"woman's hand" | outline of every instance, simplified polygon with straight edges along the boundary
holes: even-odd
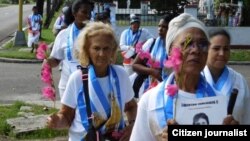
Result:
[[[122,130],[122,134],[123,134],[119,140],[120,141],[129,141],[130,140],[131,132],[132,134],[133,125],[135,124],[131,123],[133,124],[130,124],[127,126]]]
[[[223,123],[223,125],[239,125],[239,122],[234,119],[232,115],[228,115],[226,116],[228,117],[224,118]]]
[[[67,121],[66,123],[63,119],[63,115],[61,114],[54,114],[50,115],[47,119],[47,126],[48,128],[57,129],[63,129],[67,127]]]
[[[158,81],[162,81],[161,70],[159,69],[151,68],[152,70],[151,77],[152,75],[154,79],[155,77]]]
[[[167,125],[163,130],[161,137],[161,141],[168,141],[168,126],[171,125],[178,125],[178,123],[173,119],[171,119],[167,121]]]
[[[65,105],[62,105],[62,107],[59,112],[51,115],[47,118],[47,122],[46,123],[48,128],[58,129],[62,129],[69,128],[74,119],[75,113],[75,109],[72,108]]]

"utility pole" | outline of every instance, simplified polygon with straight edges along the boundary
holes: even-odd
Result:
[[[19,17],[18,22],[19,22],[18,26],[18,30],[17,30],[15,35],[14,46],[27,46],[27,45],[24,32],[22,29],[23,13],[23,0],[19,0]]]

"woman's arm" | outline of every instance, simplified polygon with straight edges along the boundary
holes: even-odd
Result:
[[[50,67],[53,68],[58,66],[60,62],[61,61],[57,59],[52,57],[50,57],[48,58],[43,61],[43,66],[45,63],[49,64]]]
[[[125,110],[124,110],[126,114],[128,122],[130,123],[128,124],[132,124],[135,120],[137,112],[137,103],[134,98],[133,100],[132,98],[132,100],[126,103],[125,106]]]
[[[132,67],[134,71],[138,73],[138,74],[149,75],[154,76],[152,77],[159,79],[157,80],[162,80],[161,75],[161,71],[158,69],[151,68],[146,66],[146,62],[139,57],[139,54],[137,54],[137,55],[133,63],[132,62]]]
[[[68,128],[72,125],[71,124],[73,121],[75,114],[75,109],[72,108],[63,104],[59,112],[51,115],[47,118],[47,126],[48,128],[59,129],[63,129]]]

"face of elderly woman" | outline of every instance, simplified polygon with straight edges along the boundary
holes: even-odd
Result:
[[[228,38],[224,35],[215,35],[217,36],[213,36],[210,40],[210,46],[208,51],[208,55],[207,64],[208,66],[217,69],[223,69],[227,63],[229,59],[230,55],[230,42]]]
[[[96,34],[98,35],[93,36],[88,40],[89,42],[89,56],[91,61],[95,67],[96,68],[98,68],[98,70],[102,70],[106,71],[109,64],[110,64],[112,58],[113,52],[114,54],[113,47],[113,43],[112,45],[114,39],[110,36],[101,34]]]
[[[174,46],[178,46],[182,47],[183,51],[184,60],[183,61],[183,71],[184,71],[189,74],[199,74],[203,69],[206,63],[207,57],[208,43],[209,43],[203,31],[198,28],[189,28],[185,30],[178,35],[172,44]],[[191,39],[186,48],[184,50],[184,45],[188,38]]]

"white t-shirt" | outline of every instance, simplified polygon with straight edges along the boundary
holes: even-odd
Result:
[[[214,89],[218,96],[219,95],[224,95],[228,96],[228,100],[229,100],[230,94],[232,89],[234,88],[238,89],[238,94],[233,111],[233,116],[236,120],[240,122],[240,124],[245,124],[249,125],[250,123],[250,108],[246,108],[246,107],[250,107],[250,94],[249,90],[248,85],[245,79],[242,75],[231,68],[229,67],[227,67],[229,72],[224,84],[220,82],[221,90],[215,89],[214,87]],[[211,86],[215,86],[212,76],[207,66],[206,66],[203,71],[205,75],[207,81]],[[219,81],[221,78],[217,80]]]
[[[50,57],[56,58],[57,59],[61,61],[62,61],[62,68],[61,75],[58,87],[59,89],[63,89],[64,90],[66,86],[69,76],[69,75],[77,69],[77,65],[79,65],[78,61],[74,59],[72,61],[68,61],[67,57],[66,56],[67,51],[68,39],[69,32],[68,28],[67,28],[60,31],[55,40],[52,51],[50,55]],[[61,92],[60,95],[62,96]]]
[[[136,119],[130,139],[130,141],[158,141],[161,133],[162,133],[163,129],[160,125],[159,120],[157,115],[159,112],[163,114],[164,112],[164,104],[162,103],[157,103],[157,97],[160,93],[159,92],[162,87],[163,83],[160,83],[155,87],[144,93],[138,103],[137,115]],[[185,92],[180,90],[178,94],[178,98],[195,99],[196,99],[195,94]]]
[[[165,106],[167,103],[169,97],[166,93],[168,92],[165,90],[167,87],[167,85],[171,83],[173,79],[174,73],[171,73],[167,79],[166,85],[164,82],[163,84],[164,81],[160,83],[155,87],[151,89],[144,93],[138,103],[138,106],[136,119],[130,139],[130,141],[158,141],[160,140],[160,136],[163,131],[163,129],[167,126],[166,121],[167,120],[165,116]],[[194,93],[190,93],[180,90],[178,90],[178,99],[197,99],[195,94]],[[162,93],[162,89],[164,89],[164,93]],[[207,91],[204,95],[208,95]],[[163,88],[164,83],[165,85]]]
[[[83,85],[82,78],[81,80],[82,71],[78,70],[71,74],[71,75],[67,84],[67,86],[64,94],[61,100],[61,103],[70,107],[76,109],[75,116],[75,117],[71,125],[69,132],[69,140],[72,141],[78,141],[82,139],[86,134],[86,131],[81,122],[79,111],[77,104],[77,99],[79,92]],[[112,66],[117,74],[119,82],[120,90],[121,94],[121,98],[122,108],[123,106],[122,112],[124,112],[125,103],[126,103],[132,100],[134,96],[134,93],[130,82],[128,78],[128,74],[127,74],[122,66],[114,65],[112,65]],[[108,77],[105,77],[101,78],[97,78],[101,87],[102,88],[104,93],[106,93],[110,90],[107,89],[109,88]],[[90,78],[88,81],[89,88],[89,92],[90,98],[93,91],[94,91],[93,88]],[[115,84],[112,83],[113,88],[116,89]],[[98,112],[104,110],[101,108],[96,110],[98,110]],[[106,97],[107,99],[107,94]]]
[[[131,29],[126,29],[121,33],[120,42],[120,48],[123,52],[124,51],[128,50],[132,43],[129,44],[127,43],[127,39],[129,34],[126,33]],[[141,34],[139,38],[138,43],[143,43],[147,41],[148,39],[153,38],[153,35],[150,33],[149,33],[147,29],[143,28],[138,30],[141,30]]]

